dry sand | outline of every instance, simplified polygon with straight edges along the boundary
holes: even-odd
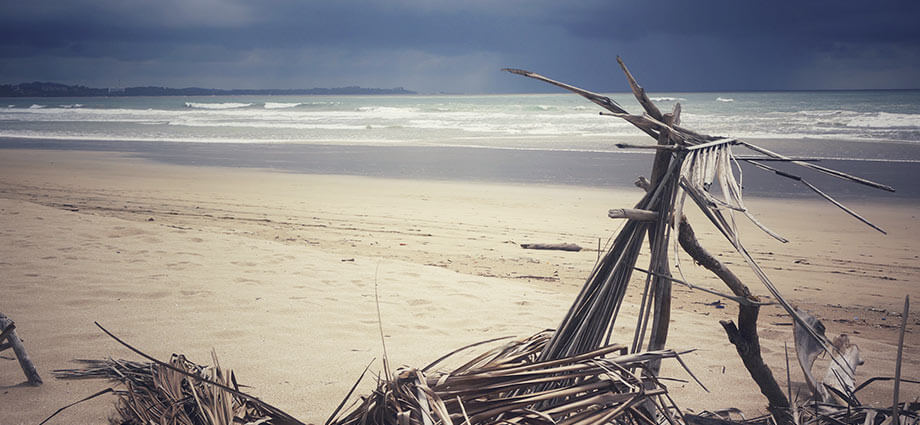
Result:
[[[637,190],[401,180],[278,173],[273,171],[165,165],[114,153],[0,149],[0,311],[12,318],[46,384],[30,388],[8,350],[0,355],[0,424],[35,424],[60,407],[108,386],[103,381],[62,381],[51,378],[51,370],[72,367],[72,358],[138,358],[94,328],[94,320],[160,360],[179,352],[200,363],[210,363],[211,348],[251,391],[305,421],[319,423],[325,419],[367,364],[382,355],[375,299],[376,285],[390,364],[420,366],[464,344],[500,336],[525,336],[557,325],[596,261],[598,238],[607,239],[621,223],[605,218],[608,208],[631,206],[641,195]],[[746,245],[789,299],[822,318],[831,337],[846,331],[860,347],[867,362],[857,373],[857,380],[893,374],[899,310],[907,293],[920,303],[920,222],[916,203],[851,205],[891,233],[884,237],[821,202],[751,199],[748,205],[766,224],[792,241],[782,245],[748,227],[743,234]],[[679,350],[697,349],[683,357],[712,393],[686,382],[669,385],[678,404],[691,410],[737,407],[756,415],[765,405],[717,321],[735,318],[736,306],[720,309],[706,304],[718,298],[677,286],[669,347]],[[792,342],[790,320],[774,305],[761,311],[761,333],[765,359],[785,386],[783,344]],[[739,272],[756,294],[767,292],[701,218],[690,215],[704,244]],[[65,411],[51,423],[105,423],[114,399],[103,397]],[[903,367],[907,377],[920,378],[920,314],[910,314]],[[572,242],[588,248],[578,253],[522,250],[520,242]],[[685,258],[682,264],[688,281],[722,290],[720,282]],[[880,405],[890,400],[890,385],[881,383],[863,392],[862,401]],[[631,339],[632,304],[618,322],[620,341]],[[663,374],[688,380],[688,375],[672,363]],[[906,384],[901,400],[916,398],[920,388]],[[792,368],[793,388],[803,388],[800,370]],[[819,360],[816,373],[821,376],[827,360]],[[640,294],[633,290],[626,302],[636,302]]]

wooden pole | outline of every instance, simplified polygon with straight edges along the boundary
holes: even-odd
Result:
[[[892,421],[893,425],[900,425],[899,399],[899,395],[901,375],[901,368],[903,351],[904,339],[909,312],[909,294],[905,298],[904,307],[902,315],[902,322],[900,330],[894,380],[894,389],[892,413]]]
[[[3,329],[0,333],[0,344],[2,344],[5,337],[9,344],[13,350],[27,379],[29,384],[37,386],[42,384],[43,382],[20,340],[15,331],[15,325],[13,321],[0,312],[0,329]]]
[[[666,342],[669,328],[671,304],[671,286],[669,264],[667,257],[667,240],[660,245],[664,251],[658,255],[662,257],[657,272],[665,274],[661,277],[655,277],[652,281],[652,286],[654,293],[654,313],[651,334],[649,338],[649,350],[664,349]],[[652,185],[658,184],[671,161],[672,153],[665,150],[660,150],[656,152],[651,173]],[[681,108],[678,102],[674,107],[673,112],[662,117],[665,124],[679,124]],[[662,199],[654,209],[665,219],[670,212],[672,198],[666,200]],[[668,130],[662,130],[659,134],[658,145],[663,146],[671,144]],[[666,232],[659,234],[654,226],[649,226],[649,235],[650,241],[655,241],[659,238],[667,238]],[[656,375],[660,367],[660,362],[656,362],[651,365],[653,371]],[[642,96],[647,99],[643,89]],[[649,99],[648,103],[654,106]]]

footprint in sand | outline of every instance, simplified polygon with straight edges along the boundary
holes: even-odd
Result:
[[[288,298],[291,300],[297,301],[301,301],[305,304],[314,305],[318,305],[320,304],[313,301],[312,302],[313,297],[297,296],[293,296]]]
[[[478,300],[481,298],[480,297],[466,293],[462,293],[454,292],[456,293],[452,293],[448,294],[448,296],[453,297],[461,297],[474,300]]]
[[[98,303],[98,300],[92,299],[74,299],[67,301],[63,302],[62,304],[69,307],[81,307],[90,306]]]
[[[205,290],[180,290],[180,294],[186,296],[205,295],[209,295],[213,294],[213,291]]]
[[[159,299],[166,298],[172,296],[171,292],[165,291],[156,291],[152,292],[144,293],[143,296],[144,299]]]

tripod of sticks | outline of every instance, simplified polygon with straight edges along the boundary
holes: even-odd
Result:
[[[823,333],[816,330],[782,295],[741,243],[735,224],[735,215],[740,214],[771,236],[783,242],[788,241],[767,228],[751,215],[743,203],[741,187],[734,170],[743,161],[781,177],[796,180],[832,204],[879,232],[884,231],[803,178],[777,169],[764,163],[770,161],[788,162],[855,183],[893,192],[891,187],[812,163],[807,159],[790,158],[740,139],[702,134],[680,126],[681,106],[678,102],[670,113],[661,113],[618,56],[618,62],[626,77],[636,99],[645,111],[639,115],[630,114],[613,100],[605,96],[525,70],[504,69],[511,73],[539,80],[578,94],[605,109],[601,114],[623,119],[654,139],[655,145],[617,144],[621,148],[656,149],[650,180],[641,179],[637,185],[646,189],[646,194],[627,215],[618,210],[610,210],[610,216],[627,219],[606,254],[598,263],[541,356],[540,360],[550,360],[583,353],[609,344],[624,297],[634,270],[646,273],[638,318],[629,352],[664,349],[668,334],[672,283],[679,283],[718,294],[739,304],[738,326],[728,320],[721,323],[752,377],[769,403],[769,408],[779,422],[791,423],[789,398],[782,391],[761,357],[757,323],[760,301],[738,277],[706,251],[696,240],[693,230],[683,213],[687,198],[695,204],[743,258],[774,298],[802,328],[828,352],[833,352],[833,346]],[[697,262],[721,277],[733,295],[698,287],[671,276],[668,251],[669,244],[674,244],[675,266],[679,267],[677,244]],[[650,259],[647,270],[636,265],[646,235],[649,239]],[[739,145],[759,155],[752,157],[737,157],[731,149]],[[717,195],[709,190],[717,184],[721,193]],[[658,373],[658,364],[652,364],[649,372]]]

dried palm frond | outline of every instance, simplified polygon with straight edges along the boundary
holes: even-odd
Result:
[[[109,420],[114,425],[174,424],[179,425],[230,425],[236,423],[271,423],[272,415],[258,405],[203,381],[214,381],[230,387],[238,387],[232,371],[220,369],[216,355],[212,352],[213,366],[208,367],[195,364],[181,355],[173,355],[168,363],[171,368],[159,364],[110,359],[100,360],[76,360],[85,367],[77,369],[65,369],[52,371],[55,377],[61,379],[110,379],[123,384],[125,388],[112,391],[119,396],[116,405],[116,416]],[[204,379],[193,379],[194,375]]]
[[[555,360],[540,361],[541,351],[551,339],[552,332],[547,331],[484,352],[470,361],[448,372],[426,372],[413,368],[399,369],[391,380],[379,380],[375,390],[349,411],[326,422],[333,425],[453,425],[520,424],[559,425],[620,424],[655,424],[659,417],[673,425],[683,424],[682,414],[667,395],[667,389],[647,370],[652,362],[679,357],[673,351],[665,350],[628,354],[626,345],[611,345],[590,352]]]

